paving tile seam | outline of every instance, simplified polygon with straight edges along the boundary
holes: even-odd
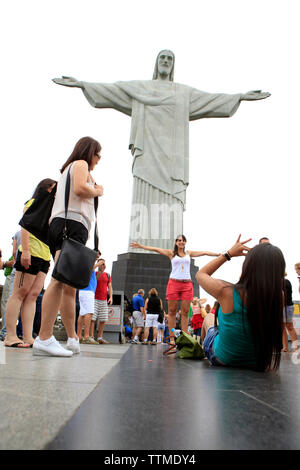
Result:
[[[241,390],[239,390],[240,393],[256,401],[269,408],[286,417],[292,418],[292,416],[284,412],[269,404],[265,402],[264,401],[259,399],[252,395],[248,394],[248,393]]]
[[[97,383],[92,383],[94,386],[85,397],[70,414],[69,416],[59,428],[51,438],[47,440],[47,442],[43,444],[42,449],[46,449],[47,447],[56,437],[78,411],[84,404],[88,399],[92,393],[96,390],[96,388],[100,386],[101,382],[112,372],[115,367],[120,361],[121,360],[117,360],[115,364],[108,370],[107,370]]]
[[[27,382],[34,383],[32,382],[43,383],[62,383],[82,385],[95,385],[95,386],[100,383],[103,378],[109,373],[110,373],[111,369],[108,369],[104,374],[97,378],[95,378],[95,381],[84,381],[82,380],[78,381],[62,379],[43,379],[37,378],[37,379],[30,377],[13,377],[9,376],[9,377],[2,376],[0,380],[6,380],[16,382]],[[111,368],[115,367],[115,363]],[[0,389],[1,391],[1,386]]]
[[[80,403],[79,403],[75,409],[71,411],[69,415],[59,427],[53,434],[53,435],[46,440],[41,446],[40,450],[47,450],[48,445],[54,440],[67,425],[71,420],[73,417],[79,410],[88,399],[90,396],[100,384],[103,380],[109,373],[111,371],[108,371],[92,389]]]
[[[40,400],[44,401],[48,403],[52,403],[57,404],[57,396],[54,396],[54,398],[50,398],[49,396],[41,396],[41,394],[36,395],[31,393],[26,394],[23,390],[22,393],[15,393],[14,391],[14,397],[23,399],[23,401],[26,397],[32,399]],[[62,402],[66,404],[72,404],[74,401],[74,399],[69,400],[65,399],[60,395],[59,400],[60,398],[60,402]],[[85,392],[86,393],[90,394],[95,388],[98,384],[89,384],[93,386],[93,388]],[[3,394],[4,393],[3,389],[1,389],[1,393]],[[83,401],[87,398],[86,397],[82,399],[84,400]]]
[[[92,355],[93,353],[88,353],[87,355],[83,354],[84,355],[79,354],[78,356],[76,353],[76,357],[72,357],[65,359],[65,360],[74,362],[79,359],[91,359],[89,358],[96,359],[120,359],[122,358],[124,354],[104,353],[94,353],[98,355]],[[34,355],[31,360],[31,362],[40,361],[45,361],[51,359],[51,360],[53,359],[46,356],[37,358]],[[107,354],[100,357],[99,358],[99,354]],[[107,355],[109,354],[113,355],[110,357]]]

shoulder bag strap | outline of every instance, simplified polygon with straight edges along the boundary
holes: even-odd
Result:
[[[63,239],[66,239],[67,237],[67,215],[69,199],[70,189],[70,173],[71,165],[69,165],[69,167],[66,179],[65,192],[65,224],[63,232]]]
[[[218,313],[220,305],[218,304],[216,308],[214,322],[214,326],[217,327],[218,325],[217,321],[218,317]]]
[[[99,241],[98,234],[97,217],[98,201],[98,197],[95,197],[94,200],[95,219],[94,237],[94,250],[97,251],[98,251],[98,247]]]

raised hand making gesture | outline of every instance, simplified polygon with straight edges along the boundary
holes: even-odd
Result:
[[[250,248],[245,245],[247,243],[253,239],[250,238],[244,241],[240,241],[241,237],[241,235],[240,233],[236,242],[227,252],[228,255],[229,253],[230,258],[232,257],[245,256],[250,250]]]
[[[251,250],[245,244],[252,240],[250,238],[240,242],[241,234],[240,234],[237,239],[234,245],[227,251],[211,261],[200,269],[196,275],[196,280],[204,290],[218,300],[223,293],[223,287],[228,284],[224,280],[215,279],[211,277],[226,261],[230,261],[234,257],[245,256]]]

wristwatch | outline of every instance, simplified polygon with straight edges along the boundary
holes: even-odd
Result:
[[[226,253],[223,253],[223,255],[226,259],[228,261],[232,260],[231,259],[231,257],[229,253],[228,252],[224,252]]]

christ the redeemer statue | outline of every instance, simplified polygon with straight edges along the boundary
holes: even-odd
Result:
[[[122,81],[111,84],[79,81],[71,77],[55,78],[54,82],[61,85],[81,88],[89,103],[95,108],[112,108],[131,116],[131,131],[129,147],[133,156],[132,172],[134,177],[130,232],[130,241],[138,240],[144,245],[157,246],[163,248],[172,248],[176,236],[183,233],[183,213],[185,209],[186,191],[189,181],[189,121],[203,118],[222,117],[232,117],[242,100],[257,100],[267,98],[271,94],[258,91],[251,91],[245,94],[207,93],[185,85],[173,82],[175,57],[172,51],[164,50],[157,55],[153,79],[145,81]]]

